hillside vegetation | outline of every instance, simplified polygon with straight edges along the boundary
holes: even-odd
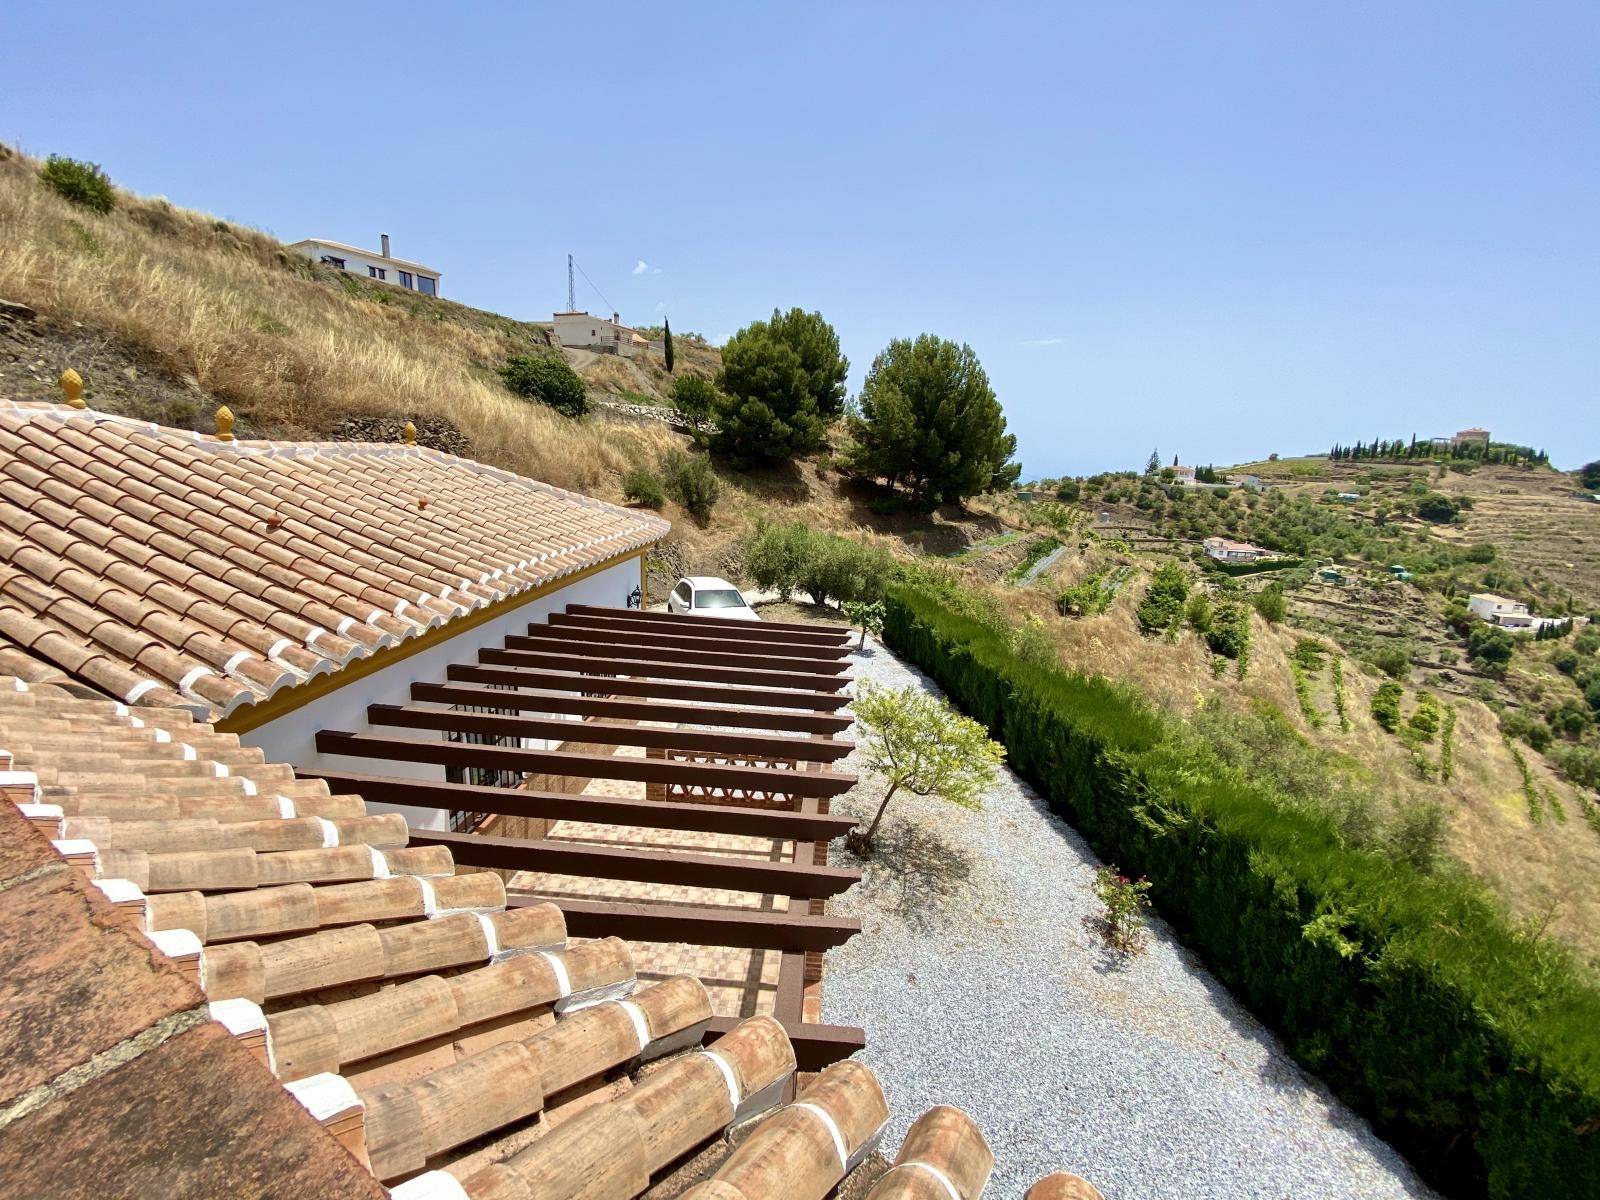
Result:
[[[549,343],[548,328],[394,288],[313,264],[264,233],[119,190],[115,208],[104,214],[66,200],[38,182],[37,163],[0,146],[0,298],[38,310],[41,328],[1,334],[20,359],[0,380],[0,391],[21,398],[59,398],[54,379],[69,364],[81,372],[93,407],[206,430],[218,404],[231,406],[244,436],[329,437],[353,418],[429,418],[460,430],[473,457],[564,486],[620,497],[620,474],[683,440],[660,426],[573,421],[509,395],[495,372],[512,355],[560,355]],[[647,387],[652,376],[628,370],[625,381]],[[705,370],[707,355],[690,351],[689,364]]]

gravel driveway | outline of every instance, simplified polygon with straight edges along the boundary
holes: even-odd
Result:
[[[1008,770],[977,813],[900,795],[879,834],[880,852],[858,885],[829,908],[863,920],[864,933],[828,955],[823,1020],[865,1026],[869,1041],[863,1055],[886,1087],[893,1115],[885,1146],[898,1146],[911,1119],[935,1103],[955,1103],[975,1117],[998,1157],[988,1196],[1017,1198],[1037,1178],[1059,1168],[1082,1174],[1113,1200],[1280,1198],[1306,1200],[1434,1196],[1402,1159],[1322,1085],[1299,1069],[1272,1035],[1242,1009],[1157,920],[1144,953],[1125,959],[1109,951],[1094,928],[1093,852]],[[858,678],[937,691],[934,684],[874,641],[852,660]],[[868,779],[837,807],[869,816],[883,791]]]

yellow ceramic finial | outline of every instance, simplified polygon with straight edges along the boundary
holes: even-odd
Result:
[[[82,397],[83,387],[83,379],[73,368],[69,367],[62,372],[59,378],[59,385],[66,398],[66,402],[70,408],[81,410],[87,407]]]
[[[230,409],[225,405],[218,408],[215,415],[216,425],[216,436],[219,441],[230,442],[234,440],[232,429],[235,419]]]
[[[417,433],[415,424],[408,420],[405,424],[402,431],[403,441],[405,445],[416,445]]]

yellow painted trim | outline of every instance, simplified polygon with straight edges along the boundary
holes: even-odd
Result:
[[[357,681],[578,581],[626,562],[629,558],[637,557],[643,572],[644,552],[634,549],[534,588],[499,600],[465,614],[421,634],[358,659],[333,672],[284,689],[261,703],[243,707],[213,724],[216,731],[239,734],[255,729]]]

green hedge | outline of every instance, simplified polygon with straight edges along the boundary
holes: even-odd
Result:
[[[1299,558],[1278,558],[1251,562],[1229,563],[1205,556],[1203,564],[1205,569],[1232,576],[1243,576],[1259,573],[1290,569],[1302,566],[1305,560]]]
[[[1163,915],[1205,958],[1211,970],[1280,1035],[1296,1058],[1363,1114],[1436,1185],[1458,1196],[1600,1196],[1600,995],[1584,986],[1559,951],[1516,936],[1482,892],[1466,880],[1423,876],[1390,859],[1342,846],[1330,822],[1279,803],[1274,795],[1226,768],[1133,693],[1107,680],[1019,663],[998,631],[954,613],[930,593],[902,584],[889,595],[883,636],[890,647],[928,672],[954,700],[1007,747],[1010,764],[1109,861],[1153,881],[1152,897]]]

